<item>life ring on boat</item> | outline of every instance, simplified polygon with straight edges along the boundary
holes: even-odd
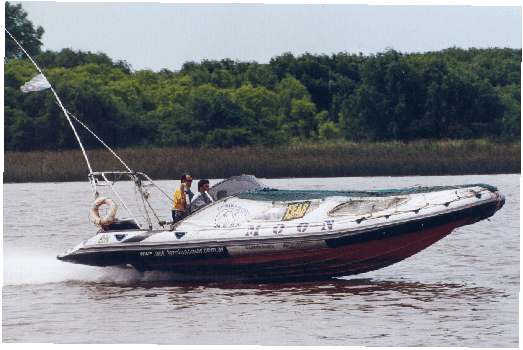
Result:
[[[114,222],[116,217],[117,207],[116,203],[108,197],[99,197],[94,201],[93,205],[90,209],[90,219],[95,225],[102,226],[108,225]],[[109,207],[107,215],[101,218],[99,213],[99,209],[102,205],[106,205]]]

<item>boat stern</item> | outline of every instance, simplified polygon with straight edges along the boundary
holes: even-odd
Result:
[[[81,263],[76,260],[77,255],[76,253],[85,245],[86,241],[82,241],[82,242],[75,246],[71,248],[70,248],[63,252],[57,255],[57,259],[61,261],[75,263]]]

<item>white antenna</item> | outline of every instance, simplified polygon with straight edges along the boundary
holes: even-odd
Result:
[[[143,187],[141,183],[140,175],[144,176],[151,184],[153,186],[157,188],[170,199],[168,195],[156,185],[152,181],[149,177],[142,173],[134,173],[125,162],[102,140],[90,129],[82,122],[65,108],[56,92],[40,68],[19,42],[14,37],[8,30],[4,28],[7,33],[24,53],[36,68],[40,74],[45,80],[46,84],[45,88],[50,88],[58,104],[62,110],[69,124],[72,129],[83,154],[89,170],[89,181],[92,187],[95,198],[98,198],[97,183],[97,176],[102,176],[106,184],[108,184],[130,214],[133,215],[122,199],[114,189],[106,176],[106,172],[94,173],[86,153],[85,149],[73,124],[71,118],[77,122],[96,138],[102,145],[110,151],[113,156],[117,158],[120,162],[127,170],[130,177],[138,188],[143,202],[144,207],[143,209],[147,217],[146,218],[149,225],[149,229],[152,229],[152,225],[147,208],[146,203],[149,207],[161,226],[162,224],[148,200],[148,193]],[[118,172],[110,172],[113,173],[120,173]]]
[[[73,114],[67,110],[68,115],[71,117],[83,127],[94,137],[109,151],[110,151],[113,156],[131,173],[132,173],[132,171],[129,167],[111,148],[80,120]]]
[[[82,152],[88,167],[89,173],[93,173],[92,168],[86,153],[83,145],[71,120],[66,110],[56,92],[51,85],[50,88],[54,96],[62,110],[72,129]],[[33,59],[22,46],[6,28],[4,28],[8,34],[15,42],[30,60],[43,77],[48,81],[47,78],[39,67]],[[94,186],[93,188],[94,192],[95,190]]]

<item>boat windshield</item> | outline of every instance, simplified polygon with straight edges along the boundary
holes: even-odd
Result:
[[[227,197],[241,193],[260,189],[264,187],[261,182],[252,175],[242,175],[238,176],[234,176],[224,180],[211,187],[208,192],[215,201]],[[191,210],[195,211],[206,205],[201,195],[199,195],[191,204]]]

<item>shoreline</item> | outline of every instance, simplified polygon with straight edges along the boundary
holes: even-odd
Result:
[[[131,148],[115,150],[133,170],[146,172],[153,180],[167,180],[178,179],[181,174],[187,172],[198,178],[225,178],[233,175],[251,174],[261,178],[346,177],[460,175],[485,174],[512,174],[521,172],[521,143],[496,143],[485,140],[450,140],[448,141],[421,141],[409,143],[390,142],[368,143],[306,143],[293,145],[270,147],[245,147],[221,149],[217,148]],[[88,171],[80,150],[55,151],[5,152],[3,182],[8,183],[86,181]],[[87,150],[94,171],[123,170],[122,166],[106,150]]]
[[[456,176],[463,176],[467,175],[474,176],[503,175],[521,175],[521,173],[472,173],[468,174],[444,174],[422,175],[392,175],[390,176],[386,175],[372,176],[374,175],[364,176],[337,176],[307,177],[280,177],[276,178],[256,177],[262,180],[267,179],[271,180],[276,179],[280,180],[293,179],[317,179],[344,178],[386,178],[409,177],[425,177]],[[68,181],[38,181],[16,182],[4,182],[5,185],[28,184],[40,184],[79,183],[85,183],[88,181],[87,177],[84,179]],[[178,183],[179,179],[168,178],[152,178],[153,182],[164,181],[173,181]],[[224,180],[224,178],[212,178],[206,178],[211,181]],[[244,175],[250,175],[249,173]],[[197,177],[196,180],[200,180]]]

